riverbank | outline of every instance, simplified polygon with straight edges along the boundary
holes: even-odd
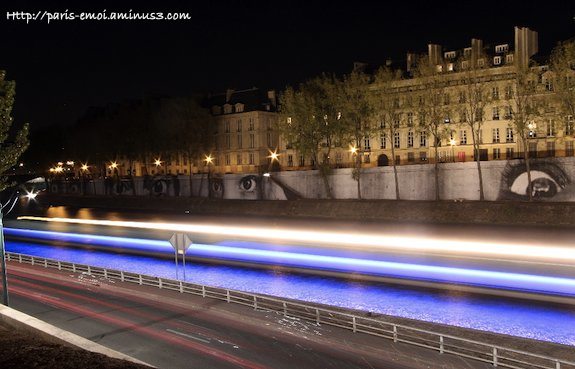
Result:
[[[575,203],[563,202],[490,202],[468,201],[411,201],[379,200],[313,200],[273,201],[229,200],[177,197],[153,197],[57,195],[45,193],[38,197],[38,201],[45,206],[60,206],[83,207],[116,210],[122,209],[127,210],[170,212],[181,214],[264,217],[325,219],[365,221],[369,222],[451,224],[480,224],[575,227]]]

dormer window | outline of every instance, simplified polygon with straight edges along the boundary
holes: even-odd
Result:
[[[483,67],[485,62],[483,58],[477,60],[477,64],[479,67]]]
[[[444,58],[447,59],[454,59],[456,56],[456,52],[454,51],[448,51],[450,52],[445,52],[444,54]]]
[[[472,52],[472,48],[470,47],[464,49],[464,57],[470,57]]]
[[[441,65],[437,65],[436,68],[437,68],[437,72],[442,72],[443,70],[443,66]]]
[[[512,64],[514,60],[514,56],[513,54],[509,54],[507,55],[506,56],[506,64]]]
[[[496,65],[500,65],[501,63],[501,56],[495,56],[493,59],[493,64]]]
[[[228,114],[232,113],[232,105],[228,104],[226,104],[223,106],[224,110],[224,114]]]
[[[509,48],[508,44],[502,44],[500,45],[496,45],[495,48],[495,52],[498,53],[504,53],[508,52]]]
[[[461,66],[463,70],[468,69],[469,67],[469,62],[467,61],[462,61]]]
[[[236,104],[235,105],[235,112],[238,113],[243,112],[244,110],[244,104],[238,103]]]
[[[447,66],[447,70],[449,71],[453,71],[454,69],[454,65],[453,63],[449,63]]]

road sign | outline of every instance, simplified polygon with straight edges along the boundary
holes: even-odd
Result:
[[[183,271],[184,281],[186,278],[185,255],[187,251],[192,244],[192,242],[188,235],[180,233],[176,233],[172,235],[169,241],[174,249],[176,272],[176,279],[178,279],[178,255],[182,256]]]

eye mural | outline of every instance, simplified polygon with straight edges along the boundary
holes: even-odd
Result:
[[[212,196],[216,197],[217,198],[223,198],[224,187],[222,178],[219,178],[215,177],[217,178],[212,178],[211,183]]]
[[[241,191],[250,192],[252,192],[256,190],[257,186],[257,177],[254,175],[250,175],[244,177],[240,179],[239,183],[239,187]]]
[[[532,187],[532,196],[534,200],[543,201],[558,201],[573,200],[575,195],[570,188],[571,181],[568,175],[564,171],[562,163],[555,160],[532,160],[530,163],[530,171]],[[502,174],[498,200],[529,200],[528,173],[524,162],[513,162],[509,161]]]

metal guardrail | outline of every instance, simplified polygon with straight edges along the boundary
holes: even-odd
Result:
[[[6,252],[7,260],[66,271],[84,273],[112,280],[116,280],[206,297],[248,306],[257,310],[273,311],[287,316],[299,318],[318,324],[325,324],[384,338],[437,351],[488,363],[496,367],[516,369],[575,369],[575,362],[563,360],[454,336],[374,319],[294,302],[240,291],[214,287],[134,273],[103,268],[16,253]]]

